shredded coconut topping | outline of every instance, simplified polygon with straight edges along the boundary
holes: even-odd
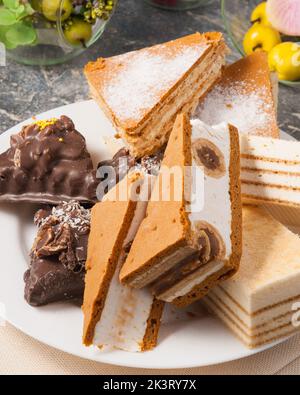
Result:
[[[69,202],[64,202],[60,205],[56,207],[53,207],[50,215],[44,218],[40,222],[40,226],[45,225],[48,221],[54,217],[57,220],[62,224],[68,224],[72,228],[81,231],[85,229],[90,227],[91,214],[90,210],[83,207],[76,201],[71,201]]]
[[[162,95],[167,91],[188,71],[204,52],[209,45],[195,45],[183,46],[178,50],[175,51],[166,46],[162,46],[162,50],[160,54],[154,53],[151,48],[147,51],[142,51],[132,52],[118,57],[113,61],[120,65],[115,79],[104,88],[104,95],[105,99],[118,118],[124,121],[137,120],[141,118],[147,111],[158,103]]]
[[[145,172],[152,175],[158,175],[161,166],[161,162],[162,160],[160,157],[156,156],[147,156],[143,157],[140,163],[136,163],[134,169],[138,171]]]
[[[267,90],[263,87],[255,87],[255,83],[250,90],[247,83],[238,81],[238,83],[234,83],[230,86],[225,88],[218,84],[199,106],[196,112],[197,118],[209,125],[215,125],[224,122],[229,123],[237,127],[240,133],[250,134],[254,134],[257,129],[265,129],[271,121],[272,113],[271,103],[270,105],[264,99],[267,95]]]

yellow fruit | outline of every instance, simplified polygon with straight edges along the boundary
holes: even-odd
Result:
[[[257,50],[263,50],[269,52],[272,48],[281,43],[281,38],[279,33],[274,29],[270,27],[259,24],[254,24],[248,31],[245,35],[243,44],[244,48],[246,54],[249,55]]]
[[[271,26],[271,25],[268,19],[266,11],[267,4],[266,0],[265,2],[260,3],[253,11],[251,15],[251,23],[253,24],[258,23],[267,26]]]
[[[276,71],[280,80],[293,81],[300,80],[300,45],[296,43],[290,42],[285,42],[276,46],[270,51],[269,56],[269,64],[271,71]]]
[[[64,32],[66,38],[69,43],[75,46],[85,46],[87,42],[91,39],[92,35],[92,25],[78,18],[75,18],[72,25],[71,25],[69,29]]]
[[[61,7],[61,0],[42,0],[42,11],[44,16],[49,20],[54,22],[58,20],[60,11],[61,13],[61,21],[63,21],[67,19],[71,14],[73,10],[72,1],[70,0],[63,0],[62,5]]]

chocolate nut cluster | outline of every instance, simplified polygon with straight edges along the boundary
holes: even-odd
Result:
[[[59,204],[64,201],[74,199],[81,202],[92,203],[96,201],[96,188],[98,183],[90,155],[87,150],[84,137],[76,131],[73,123],[67,116],[62,116],[58,119],[53,119],[45,121],[38,121],[23,127],[20,133],[12,136],[9,149],[0,155],[0,201],[23,201],[54,204]]]

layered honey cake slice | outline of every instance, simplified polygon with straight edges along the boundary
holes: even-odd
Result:
[[[239,142],[238,132],[234,127],[224,124],[217,127],[209,127],[197,119],[191,125],[187,116],[182,114],[178,116],[169,140],[159,175],[151,195],[146,217],[142,222],[120,275],[121,282],[137,288],[142,288],[150,285],[156,298],[182,306],[188,305],[205,295],[209,289],[237,271],[241,254],[241,208]],[[169,178],[169,186],[164,184],[166,175],[170,169],[182,169],[182,177],[175,185],[174,176]],[[198,195],[204,194],[202,205],[192,205],[192,190]],[[203,184],[193,175],[196,168],[202,170]],[[171,190],[171,198],[166,200],[162,194],[166,190]],[[174,197],[180,189],[181,194]]]
[[[165,43],[105,59],[101,58],[94,62],[87,64],[85,68],[85,74],[89,84],[92,95],[130,149],[132,156],[140,157],[154,153],[167,142],[169,136],[177,114],[181,112],[193,113],[200,99],[220,77],[224,65],[227,48],[221,33],[212,32],[203,34],[197,33],[190,35]]]
[[[250,348],[254,348],[290,335],[300,330],[299,319],[300,283],[300,243],[299,236],[290,231],[261,208],[244,206],[243,211],[243,253],[239,271],[231,278],[212,290],[202,301]]]
[[[276,80],[276,76],[270,73],[267,56],[264,52],[257,52],[245,58],[244,58],[225,68],[221,79],[201,102],[196,111],[196,116],[204,122],[211,125],[215,125],[223,122],[227,122],[237,127],[240,133],[278,138],[279,136],[279,130],[277,124],[277,112],[278,80]]]
[[[156,345],[164,303],[158,300],[147,290],[136,290],[120,284],[119,279],[119,272],[128,253],[140,223],[145,215],[148,197],[151,186],[151,181],[146,174],[132,171],[114,188],[109,191],[104,200],[93,207],[91,217],[91,229],[88,244],[84,298],[82,309],[84,316],[83,343],[88,346],[93,345],[102,348],[116,348],[133,352],[149,350]]]

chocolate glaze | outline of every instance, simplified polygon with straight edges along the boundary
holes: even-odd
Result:
[[[28,303],[35,306],[39,306],[53,302],[82,298],[84,287],[85,265],[87,254],[87,246],[90,227],[90,211],[80,206],[78,202],[72,201],[63,204],[52,209],[45,209],[38,211],[35,217],[35,222],[39,228],[38,233],[30,254],[31,258],[31,265],[24,275],[25,287],[25,298]]]
[[[87,150],[84,137],[76,130],[72,121],[67,116],[62,116],[58,119],[44,124],[40,122],[23,127],[20,133],[11,136],[10,148],[0,155],[0,201],[23,201],[56,204],[74,199],[84,203],[91,203],[96,202],[96,190],[98,183],[90,155]]]
[[[25,287],[25,298],[28,303],[33,306],[40,306],[55,302],[74,300],[82,300],[84,289],[84,272],[76,273],[68,269],[63,265],[59,264],[56,257],[47,257],[34,259],[32,262],[30,269],[26,271],[24,275]]]

